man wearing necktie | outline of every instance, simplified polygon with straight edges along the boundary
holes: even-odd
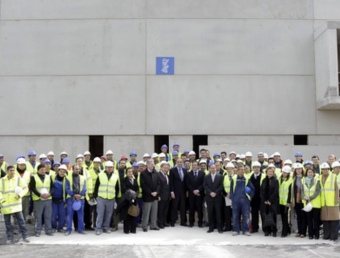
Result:
[[[169,226],[166,222],[166,218],[168,213],[169,204],[170,200],[170,189],[168,173],[170,166],[168,162],[164,161],[163,160],[160,164],[160,172],[158,173],[159,177],[160,187],[159,197],[158,210],[158,227],[162,229]]]
[[[186,221],[186,193],[187,193],[186,182],[187,170],[182,167],[183,163],[182,159],[177,159],[176,164],[176,166],[170,170],[170,188],[172,201],[171,204],[171,226],[174,227],[177,219],[178,210],[180,210],[180,220],[181,226],[187,226]]]
[[[189,227],[193,227],[194,226],[195,218],[195,211],[197,211],[198,215],[198,227],[203,227],[203,211],[204,189],[203,184],[205,173],[199,170],[198,169],[198,163],[199,162],[195,161],[192,164],[192,169],[187,175],[186,185],[187,185],[189,200]]]

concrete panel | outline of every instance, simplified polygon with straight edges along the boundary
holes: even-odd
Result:
[[[17,155],[22,154],[27,157],[27,153],[31,150],[35,150],[38,155],[43,153],[47,154],[49,151],[53,151],[55,154],[55,160],[59,160],[59,155],[62,151],[66,151],[69,155],[72,165],[75,158],[79,153],[84,153],[89,147],[89,140],[88,136],[57,136],[51,135],[53,136],[0,136],[0,152],[5,155],[5,160],[10,164],[14,164]]]
[[[332,111],[328,110],[330,111],[317,111],[317,134],[323,135],[334,134],[339,134],[340,122],[340,111]]]
[[[291,135],[256,135],[249,135],[245,136],[235,135],[209,135],[208,137],[208,141],[209,145],[223,145],[227,147],[227,146],[232,145],[292,145],[293,143],[293,136]]]
[[[74,0],[70,1],[62,0],[54,1],[56,0],[1,0],[1,17],[3,20],[38,19],[90,19],[99,18],[103,19],[114,18],[140,18],[145,16],[145,0],[94,0]]]
[[[278,0],[209,0],[192,0],[188,1],[178,0],[167,1],[151,0],[147,0],[147,17],[152,18],[254,18],[277,19],[313,19],[313,6],[311,0],[284,0],[286,1]]]
[[[1,105],[6,108],[0,109],[0,117],[5,118],[0,128],[0,135],[98,135],[123,133],[127,134],[145,134],[145,76],[103,76],[99,77],[91,76],[79,77],[78,76],[67,77],[0,77],[0,93]]]
[[[339,14],[340,6],[340,1],[336,0],[314,0],[314,19],[334,20],[340,19],[340,12]]]
[[[244,154],[248,151],[252,152],[253,160],[257,159],[257,152],[264,152],[271,156],[275,152],[279,152],[282,160],[291,159],[294,163],[295,159],[294,154],[298,151],[302,152],[304,160],[310,160],[313,155],[318,155],[320,159],[320,163],[326,162],[329,154],[335,154],[338,158],[340,155],[340,145],[327,146],[325,145],[314,147],[316,146],[298,146],[290,145],[286,146],[276,145],[260,145],[256,146],[252,145],[231,145],[226,148],[225,146],[213,145],[206,146],[200,146],[200,148],[206,148],[212,153],[224,151],[231,152],[229,151],[234,151],[239,154]]]
[[[154,151],[154,136],[127,136],[117,135],[115,136],[109,135],[104,137],[104,153],[109,149],[113,151],[114,155],[114,159],[119,160],[122,154],[128,155],[133,150],[137,152],[137,159],[141,161],[143,156],[146,152],[151,155]]]
[[[315,106],[314,77],[304,76],[190,76],[147,76],[147,90],[148,100],[146,113],[148,117],[147,134],[190,134],[204,134],[215,135],[233,134],[237,135],[248,134],[252,135],[285,134],[316,134]],[[187,114],[177,123],[179,114]],[[313,100],[306,103],[306,99]],[[221,118],[216,120],[216,115]]]
[[[314,67],[313,21],[269,20],[248,20],[244,19],[224,20],[181,20],[165,19],[161,20],[147,20],[147,74],[155,74],[155,57],[160,56],[175,56],[175,74],[183,75],[194,74],[251,74],[262,75],[266,74],[275,75],[281,74],[298,75],[314,75]]]
[[[309,135],[308,137],[308,141],[309,145],[340,145],[340,135]]]
[[[105,75],[128,74],[145,74],[145,22],[140,20],[75,20],[57,21],[53,21],[13,21],[1,22],[0,53],[0,75],[94,75],[101,74]]]
[[[192,135],[183,136],[181,135],[170,135],[169,138],[169,151],[170,153],[173,149],[172,147],[174,143],[176,143],[180,144],[180,149],[179,147],[180,152],[183,152],[185,149],[192,150],[193,146],[193,140]]]

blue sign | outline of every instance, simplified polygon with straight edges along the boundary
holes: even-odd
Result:
[[[173,75],[174,73],[174,57],[156,57],[156,74],[159,75]]]

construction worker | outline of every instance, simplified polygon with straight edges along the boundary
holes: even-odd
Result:
[[[299,163],[304,164],[303,156],[301,152],[296,152],[294,156],[295,156],[295,163]]]
[[[60,162],[62,165],[63,160],[68,157],[68,155],[66,151],[64,151],[60,153]]]
[[[51,169],[51,162],[47,157],[43,162],[42,164],[44,164],[46,169],[46,175],[48,175],[52,178],[56,176],[56,172],[55,171]]]
[[[278,178],[279,184],[279,201],[280,213],[282,221],[282,230],[281,237],[287,237],[291,232],[290,227],[288,223],[289,207],[290,209],[291,199],[291,186],[293,181],[290,175],[291,175],[291,167],[286,165],[282,169],[282,173],[280,177]],[[275,165],[271,164],[267,168],[273,167],[275,170]]]
[[[59,169],[60,163],[58,161],[54,161],[53,166],[52,167],[53,171],[57,173],[58,171],[58,167]]]
[[[252,161],[253,163],[252,158],[252,153],[248,151],[247,153],[246,151],[245,158],[245,165],[249,166],[249,168],[252,168]]]
[[[224,162],[227,157],[227,152],[225,151],[223,151],[220,153],[222,162]]]
[[[257,155],[258,159],[258,161],[261,165],[261,170],[260,168],[261,173],[267,168],[268,164],[268,163],[269,162],[265,161],[264,154],[263,152],[259,152]]]
[[[6,163],[8,162],[4,161],[4,155],[2,154],[0,154],[0,171],[4,173],[6,173],[8,164]]]
[[[142,190],[140,180],[140,176],[142,172],[146,169],[146,164],[144,161],[140,161],[137,163],[138,167],[138,172],[137,181],[139,188],[137,198],[137,203],[140,210],[140,212],[138,216],[137,217],[137,226],[141,225],[142,221],[143,207]]]
[[[86,176],[80,175],[81,167],[80,165],[74,165],[72,168],[72,174],[68,176],[68,180],[66,181],[67,203],[67,229],[65,233],[65,237],[66,236],[70,235],[72,231],[72,221],[74,217],[74,212],[78,213],[77,214],[77,225],[74,225],[75,229],[77,230],[79,234],[85,234],[84,219],[85,196],[87,191],[87,185],[85,177]],[[77,201],[79,205],[75,208]],[[90,180],[92,179],[87,179]]]
[[[91,159],[91,153],[89,151],[85,151],[83,155],[84,159],[82,166],[83,167],[87,169],[88,170],[90,170],[93,166],[93,161]]]
[[[43,164],[43,163],[47,158],[46,154],[42,153],[44,154],[40,154],[39,157],[39,164]]]
[[[26,163],[26,169],[33,175],[35,175],[37,172],[37,168],[39,164],[40,163],[36,162],[36,152],[34,151],[29,151],[28,154],[28,161]]]
[[[130,155],[130,161],[127,163],[130,163],[131,167],[132,167],[132,166],[136,161],[137,163],[137,152],[135,151],[131,151],[129,157]],[[127,167],[128,169],[128,166]]]
[[[326,240],[336,241],[338,238],[339,214],[339,190],[337,182],[336,175],[330,172],[330,167],[328,163],[322,163],[321,166],[322,175],[320,179],[321,187],[321,219],[323,222],[323,239]]]
[[[65,233],[63,228],[65,224],[66,204],[66,183],[67,179],[66,178],[67,168],[65,165],[61,165],[58,169],[56,174],[52,175],[53,187],[54,190],[52,194],[52,228],[54,232],[56,231],[61,233]]]
[[[233,231],[232,236],[237,236],[240,232],[240,225],[239,221],[242,214],[242,230],[244,235],[250,236],[249,227],[248,223],[249,221],[250,201],[254,194],[255,189],[251,182],[244,175],[244,165],[238,163],[237,174],[233,178],[231,182],[230,193],[230,199],[232,200],[233,218]]]
[[[120,159],[120,160],[124,160],[125,162],[125,168],[130,168],[132,166],[130,162],[129,163],[127,155],[122,155]]]
[[[168,146],[165,144],[161,146],[161,153],[165,153],[164,154],[166,158],[166,160],[167,162],[171,160],[171,156],[168,152]]]
[[[13,216],[17,221],[24,242],[29,243],[28,233],[25,222],[22,212],[22,205],[21,201],[22,197],[26,195],[28,188],[26,183],[21,177],[17,175],[13,166],[7,166],[7,175],[0,180],[0,200],[1,212],[4,216],[5,223],[6,227],[7,240],[7,244],[15,244],[12,222],[11,224],[11,217]]]
[[[34,204],[34,216],[36,220],[35,227],[35,236],[39,238],[41,233],[42,227],[43,217],[44,217],[45,234],[52,237],[53,235],[51,224],[52,218],[52,199],[51,195],[53,192],[53,182],[50,176],[46,174],[45,165],[41,164],[37,166],[38,173],[32,177],[29,185],[32,192],[32,196]]]
[[[105,163],[108,161],[110,161],[114,164],[114,168],[117,168],[117,160],[116,162],[113,158],[113,152],[112,150],[108,150],[106,153],[106,161]],[[103,165],[105,166],[105,164]]]
[[[62,164],[64,164],[67,168],[68,174],[72,172],[71,169],[71,167],[69,158],[65,157],[65,159],[64,157],[61,163]]]
[[[25,159],[21,158],[17,159],[16,175],[21,177],[28,186],[29,182],[30,184],[31,174],[30,172],[26,170],[26,163]],[[29,218],[29,214],[30,198],[30,193],[28,190],[25,195],[21,198],[22,206],[22,210],[23,216],[26,222],[28,222]]]
[[[146,152],[143,156],[143,161],[145,162],[152,157],[147,153]]]
[[[320,175],[321,173],[321,171],[319,161],[319,157],[317,155],[313,155],[312,157],[313,167],[312,167],[316,173],[316,174]]]
[[[275,152],[273,155],[274,163],[275,167],[281,169],[283,169],[281,168],[285,165],[283,165],[283,161],[281,160],[281,156],[279,152]]]
[[[160,170],[159,158],[157,153],[153,153],[151,156],[152,161],[153,160],[156,172],[159,172]]]
[[[51,151],[47,153],[47,157],[51,162],[51,167],[55,166],[54,165],[54,161],[55,163],[54,159],[54,155],[55,156],[53,151]]]
[[[103,232],[110,234],[111,233],[110,226],[111,219],[116,202],[115,200],[116,194],[119,190],[118,175],[113,173],[114,169],[114,165],[112,161],[107,161],[105,165],[105,171],[102,173],[100,173],[96,181],[93,195],[97,198],[97,216],[96,231],[96,235],[100,235]]]

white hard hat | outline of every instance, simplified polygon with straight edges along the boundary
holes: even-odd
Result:
[[[291,167],[289,166],[285,166],[282,168],[282,172],[289,173],[291,173]]]
[[[18,196],[19,195],[22,193],[23,189],[22,187],[18,186],[16,186],[15,188],[15,192]]]
[[[248,151],[247,153],[246,151],[245,157],[252,157],[252,153]]]
[[[288,159],[284,161],[284,165],[287,165],[288,164],[292,165],[292,161],[289,159]]]
[[[105,165],[107,167],[113,167],[114,165],[112,161],[107,161]]]
[[[272,155],[275,156],[281,156],[279,152],[276,152]]]
[[[230,159],[229,158],[225,158],[223,162],[230,162]]]
[[[44,159],[42,158],[46,159],[47,158],[46,154],[40,154],[39,159]]]
[[[87,201],[90,206],[93,206],[97,204],[97,202],[95,198],[92,198]]]
[[[195,155],[197,154],[193,151],[189,151],[189,155],[188,153],[189,157],[191,155]]]
[[[310,212],[311,211],[313,207],[311,202],[310,202],[301,210],[304,210],[306,212]]]
[[[26,162],[24,158],[20,158],[17,160],[17,164],[26,164]]]
[[[113,154],[112,150],[108,150],[106,153],[106,155],[113,155]]]
[[[199,164],[205,163],[206,164],[207,164],[207,160],[205,159],[201,159],[199,162]]]
[[[231,160],[231,163],[233,163],[237,162],[237,160]]]
[[[260,162],[256,161],[255,160],[252,164],[252,167],[258,166],[256,167],[261,167],[261,166]]]
[[[257,156],[264,156],[264,153],[262,152],[258,152]]]
[[[97,162],[101,163],[101,159],[99,157],[95,157],[97,158],[94,158],[93,162]]]
[[[236,156],[236,152],[234,151],[232,151],[228,154],[230,155],[231,154],[235,154]]]
[[[324,162],[325,163],[322,163],[320,167],[322,168],[320,169],[330,169],[330,167],[328,163]]]
[[[240,163],[244,164],[242,163],[244,162],[240,159],[235,162]]]
[[[92,155],[91,154],[89,151],[85,151],[84,154],[84,156],[88,155]]]
[[[143,156],[143,158],[149,157],[151,156],[147,153],[146,152]]]
[[[54,156],[55,155],[53,151],[51,151],[46,154],[49,156],[51,156],[49,155]]]
[[[240,158],[240,154],[236,154],[236,158]]]
[[[159,158],[165,158],[166,157],[165,153],[160,153],[159,156]]]
[[[157,158],[158,158],[158,154],[157,153],[153,153],[151,156],[152,159]]]
[[[339,167],[340,167],[340,162],[336,161],[332,163],[332,168]]]
[[[222,159],[216,159],[216,162],[222,162]]]
[[[303,168],[303,165],[300,163],[294,163],[293,166],[294,169]]]
[[[263,154],[265,159],[268,159],[268,155],[269,154],[265,153]]]
[[[76,158],[76,159],[81,158],[83,159],[85,157],[81,154],[78,154]]]
[[[163,164],[168,164],[168,162],[167,162],[163,160],[163,161],[160,162],[160,166],[165,165]]]
[[[226,168],[235,168],[234,164],[232,162],[228,162],[230,163],[227,163]]]
[[[60,156],[64,155],[68,155],[66,151],[64,151],[60,153]]]
[[[275,169],[276,168],[274,164],[269,164],[267,168],[274,168]]]
[[[42,194],[47,194],[48,192],[49,191],[45,188],[42,188],[40,192]]]
[[[146,165],[146,163],[142,160],[137,163],[139,165]]]
[[[67,171],[67,166],[63,164],[59,166],[58,169],[59,170],[61,170],[62,169]]]
[[[243,155],[242,153],[240,156],[240,159],[244,159],[245,157],[244,153]]]

